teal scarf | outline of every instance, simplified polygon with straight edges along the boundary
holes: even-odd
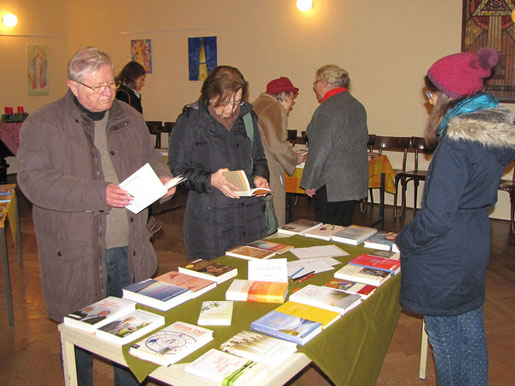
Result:
[[[440,136],[445,133],[447,127],[450,120],[456,116],[476,111],[478,110],[492,108],[497,106],[499,102],[498,99],[491,95],[486,93],[480,92],[471,97],[465,99],[461,101],[449,110],[448,110],[443,119],[437,134]]]

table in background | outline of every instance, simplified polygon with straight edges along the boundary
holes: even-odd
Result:
[[[8,319],[9,325],[14,325],[14,316],[11,290],[9,266],[6,235],[5,230],[5,222],[8,218],[12,235],[17,248],[18,256],[18,264],[20,268],[23,268],[23,261],[21,241],[20,223],[18,205],[15,192],[16,184],[8,184],[6,185],[0,185],[0,189],[3,191],[7,189],[12,193],[9,195],[0,195],[0,201],[9,200],[8,202],[0,202],[0,245],[2,257],[2,265],[5,291]]]
[[[282,385],[312,361],[337,385],[357,384],[355,385],[374,384],[378,376],[400,313],[398,301],[400,282],[400,275],[396,275],[385,283],[369,298],[304,346],[298,346],[299,352],[270,373],[265,384]],[[60,324],[59,327],[63,349],[65,375],[66,385],[75,384],[76,380],[74,356],[74,345],[80,346],[96,354],[130,367],[133,372],[142,379],[146,375],[175,385],[212,384],[199,378],[190,376],[184,372],[185,363],[192,361],[212,348],[216,348],[240,331],[250,329],[250,323],[273,309],[277,308],[278,304],[234,302],[234,312],[231,326],[205,326],[214,331],[215,339],[175,365],[168,367],[161,367],[139,359],[128,354],[128,349],[131,343],[122,347],[100,339],[94,335]],[[211,291],[163,313],[147,307],[142,308],[165,316],[167,325],[178,320],[196,325],[202,301],[225,299],[225,292],[233,280],[229,280]],[[300,247],[332,244],[326,241],[298,236],[271,240]],[[332,279],[335,271],[320,273],[301,283],[289,283],[289,293],[307,284],[321,285]],[[238,278],[247,278],[247,261],[223,255],[217,261],[239,268]],[[345,263],[366,250],[362,247],[337,244],[351,255],[337,259]],[[287,252],[279,257],[294,259],[293,254]]]
[[[23,122],[16,122],[12,123],[8,122],[0,122],[0,184],[5,184],[7,181],[7,170],[8,166],[5,157],[16,155],[19,148],[19,140],[20,130]]]
[[[394,181],[395,177],[395,173],[386,155],[380,155],[373,153],[369,153],[369,178],[368,189],[380,188],[380,219],[375,221],[373,225],[378,224],[384,225],[384,192],[395,193],[395,186]],[[304,189],[300,188],[300,184],[303,172],[303,168],[297,167],[291,177],[284,173],[284,177],[286,196],[286,221],[287,223],[291,221],[291,213],[293,202],[293,194],[305,194]],[[384,184],[381,186],[382,176],[384,174]]]

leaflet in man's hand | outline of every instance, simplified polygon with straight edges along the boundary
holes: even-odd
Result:
[[[119,187],[125,190],[133,196],[133,202],[125,208],[136,214],[144,209],[165,195],[169,189],[177,185],[185,179],[185,178],[181,176],[175,177],[163,184],[148,162],[139,169],[125,180],[119,184]]]
[[[237,190],[232,192],[239,196],[244,197],[248,197],[256,195],[265,195],[272,192],[271,190],[266,188],[251,188],[247,176],[243,170],[236,170],[234,171],[230,171],[223,173],[225,178],[231,183],[237,187]]]

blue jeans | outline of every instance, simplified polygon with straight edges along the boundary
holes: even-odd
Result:
[[[424,316],[427,334],[433,349],[437,383],[439,386],[456,385],[487,385],[488,377],[488,357],[484,326],[483,307],[459,315],[445,317],[431,316]]]
[[[106,261],[108,278],[107,283],[107,296],[111,296],[122,297],[122,288],[131,284],[128,267],[127,247],[121,247],[108,249],[106,255]],[[93,365],[93,355],[87,351],[79,347],[75,346],[75,351],[77,372],[78,386],[88,386],[93,385],[92,369]],[[131,372],[126,367],[113,363],[114,371],[114,384],[118,386],[131,386],[140,384]]]

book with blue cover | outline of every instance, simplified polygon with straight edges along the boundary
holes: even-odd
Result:
[[[123,288],[123,297],[130,300],[164,311],[166,311],[192,298],[192,292],[188,289],[151,279],[146,279]]]
[[[251,330],[295,343],[301,345],[303,345],[308,342],[316,336],[322,331],[322,323],[273,310],[251,323]]]

